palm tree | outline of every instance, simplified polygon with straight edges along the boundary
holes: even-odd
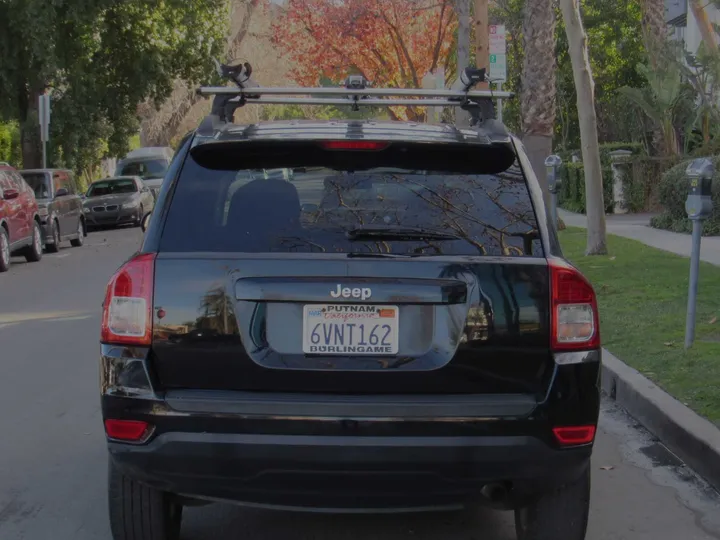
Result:
[[[661,61],[661,56],[664,45],[667,38],[667,26],[665,22],[665,0],[641,0],[642,19],[641,24],[643,32],[643,39],[650,63],[650,65],[653,69],[657,68]]]
[[[524,8],[523,36],[525,53],[521,78],[521,109],[523,141],[530,159],[533,169],[542,187],[547,205],[549,201],[544,162],[545,158],[551,154],[556,113],[556,77],[555,38],[556,18],[553,0],[526,0]]]
[[[647,80],[647,86],[641,89],[624,87],[619,90],[638,105],[643,111],[654,123],[658,132],[657,148],[664,155],[671,156],[678,155],[680,151],[679,142],[675,126],[676,113],[681,104],[683,93],[683,86],[679,64],[675,62],[668,61],[654,69],[642,64],[638,65],[637,69]]]
[[[662,67],[662,58],[665,47],[667,36],[667,26],[665,22],[665,0],[640,0],[642,14],[641,23],[644,44],[647,52],[650,67],[656,71]],[[653,145],[657,152],[664,148],[667,154],[668,141],[667,134],[661,126],[662,122],[656,121],[653,132]]]

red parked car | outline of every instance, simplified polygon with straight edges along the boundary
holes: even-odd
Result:
[[[8,271],[10,264],[10,258],[12,254],[23,254],[29,262],[39,261],[42,257],[42,240],[38,205],[33,191],[18,172],[13,168],[4,164],[0,164],[0,272]]]

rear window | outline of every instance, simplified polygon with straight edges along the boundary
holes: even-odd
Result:
[[[331,166],[296,166],[241,169],[208,169],[188,155],[175,190],[160,242],[160,251],[189,252],[389,253],[405,255],[542,256],[542,250],[537,234],[537,225],[527,186],[517,163],[504,172],[496,174],[471,174],[438,168],[419,170],[382,164],[362,170],[351,170],[337,166],[343,159],[334,159]],[[364,228],[386,231],[411,228],[447,234],[453,237],[446,239],[355,237],[347,232]]]
[[[165,175],[168,165],[168,161],[161,159],[149,159],[151,160],[134,161],[124,164],[119,171],[119,175],[128,176],[138,176],[144,178],[161,178]]]
[[[36,198],[48,198],[51,196],[50,192],[51,188],[50,179],[47,173],[37,172],[29,173],[31,172],[21,173],[25,180],[35,193]]]
[[[90,187],[87,193],[87,197],[93,197],[117,194],[129,193],[133,193],[138,191],[137,185],[133,179],[117,179],[115,180],[108,180],[95,182]]]

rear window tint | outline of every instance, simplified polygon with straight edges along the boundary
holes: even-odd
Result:
[[[417,170],[381,166],[359,171],[351,171],[327,167],[298,167],[228,170],[206,169],[188,155],[177,184],[162,234],[159,250],[174,252],[207,252],[380,253],[424,255],[542,256],[542,249],[537,236],[537,224],[525,180],[517,164],[501,174],[471,174],[442,170]],[[347,231],[368,226],[385,228],[414,227],[455,235],[458,239],[348,239]]]

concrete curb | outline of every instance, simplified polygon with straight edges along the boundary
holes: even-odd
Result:
[[[636,370],[627,365],[606,350],[603,350],[602,388],[605,394],[612,399],[645,427],[676,455],[720,491],[720,429],[668,394]]]

